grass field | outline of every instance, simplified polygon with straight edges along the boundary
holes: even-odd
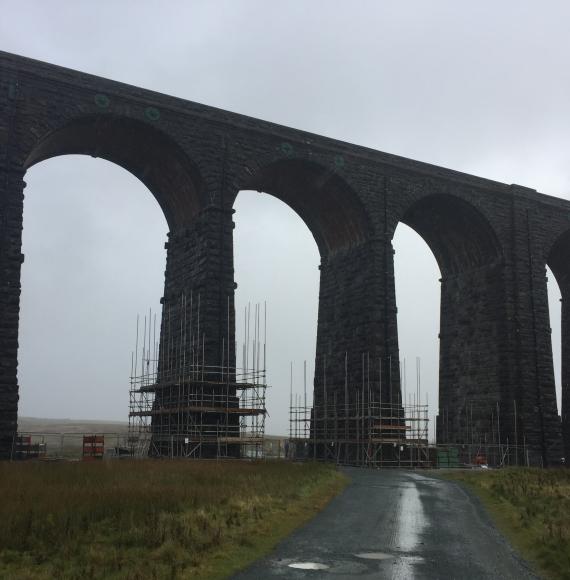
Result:
[[[503,469],[505,470],[446,472],[445,477],[459,481],[465,484],[481,498],[502,531],[525,558],[535,565],[536,569],[546,578],[559,579],[570,579],[570,469],[555,469],[549,470],[518,468]]]
[[[0,471],[0,579],[119,578],[123,579],[176,578],[223,578],[271,549],[277,541],[316,513],[345,485],[345,478],[329,466],[318,464],[174,461],[120,461],[61,463],[1,463]]]

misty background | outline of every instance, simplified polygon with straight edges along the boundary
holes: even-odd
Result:
[[[0,49],[357,144],[508,183],[518,183],[568,200],[570,187],[570,4],[561,1],[537,2],[378,1],[292,0],[279,3],[265,0],[121,1],[101,0],[94,2],[0,0]],[[26,176],[19,367],[20,416],[127,420],[130,354],[135,345],[136,314],[159,310],[164,282],[166,223],[158,205],[144,185],[123,169],[100,159],[69,155],[45,161],[30,169]],[[296,389],[301,392],[303,360],[313,368],[318,300],[318,250],[308,228],[289,207],[269,195],[241,191],[236,202],[235,256],[237,339],[243,337],[243,310],[247,303],[268,302],[268,434],[288,433],[289,368],[293,360]],[[416,357],[422,358],[422,390],[429,395],[431,416],[437,414],[439,272],[431,251],[415,232],[400,223],[394,237],[400,352],[407,362],[408,382],[413,375]],[[560,293],[552,275],[548,274],[557,387],[560,398]]]

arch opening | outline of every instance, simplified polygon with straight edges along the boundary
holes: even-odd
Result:
[[[557,406],[558,411],[560,414],[562,393],[561,376],[562,363],[561,340],[561,305],[562,299],[561,290],[556,277],[548,265],[546,269],[549,314],[551,332],[552,356],[553,361]]]
[[[439,313],[438,365],[431,364],[432,369],[439,367],[437,385],[438,412],[436,429],[438,442],[457,444],[473,443],[499,437],[493,422],[493,410],[498,402],[495,396],[481,386],[495,384],[501,368],[496,347],[501,335],[501,327],[496,322],[501,319],[500,307],[502,292],[502,250],[496,234],[487,220],[476,207],[457,197],[447,194],[431,194],[418,200],[405,212],[400,221],[415,231],[426,243],[437,263],[438,268],[431,265],[431,280],[432,308]],[[437,269],[441,272],[440,291],[434,291],[433,282]],[[439,296],[439,308],[434,308],[433,295]],[[427,264],[430,258],[423,247],[423,262]],[[433,315],[430,332],[435,331]],[[413,267],[419,268],[417,261]],[[432,341],[426,337],[428,344]]]
[[[562,419],[562,428],[566,459],[570,453],[570,346],[568,338],[570,331],[570,229],[556,239],[546,260],[548,284],[548,299],[550,323],[552,330],[551,340],[557,403],[558,411]]]
[[[394,257],[394,267],[397,313],[398,342],[400,357],[400,363],[402,398],[406,405],[411,405],[416,392],[419,379],[421,404],[429,404],[429,441],[435,441],[435,420],[438,409],[439,379],[439,345],[438,336],[440,325],[440,288],[439,279],[441,275],[435,256],[423,238],[410,227],[400,222],[393,237]],[[419,377],[415,374],[419,369]]]
[[[128,378],[131,352],[134,346],[137,314],[160,309],[159,299],[163,291],[165,258],[164,243],[168,228],[162,212],[146,188],[128,172],[107,161],[90,159],[83,156],[67,156],[40,163],[28,171],[24,217],[22,283],[19,360],[20,416],[85,419],[108,421],[125,421],[128,414]],[[20,421],[20,431],[26,426]]]
[[[303,383],[303,361],[307,361],[307,388],[308,404],[312,403],[312,390],[315,356],[319,286],[318,251],[305,222],[290,206],[273,196],[253,191],[241,190],[234,203],[236,227],[234,233],[234,269],[237,286],[235,298],[236,322],[236,337],[239,354],[245,331],[244,312],[248,304],[267,303],[267,358],[268,382],[272,388],[268,392],[268,415],[265,433],[276,435],[289,435],[290,366],[292,361],[295,392],[301,392]]]
[[[247,179],[241,187],[242,190],[254,190],[267,193],[279,199],[292,208],[306,224],[314,237],[322,257],[333,254],[364,242],[370,233],[370,225],[365,211],[352,188],[333,170],[314,162],[300,159],[281,159],[262,167]]]
[[[110,115],[99,115],[76,119],[43,137],[30,153],[24,163],[24,168],[28,169],[41,161],[58,156],[71,154],[86,155],[104,159],[122,167],[139,179],[153,194],[161,207],[171,230],[190,222],[202,207],[203,185],[200,174],[197,168],[180,147],[161,131],[142,122],[127,118]]]

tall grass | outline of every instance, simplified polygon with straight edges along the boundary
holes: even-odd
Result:
[[[549,470],[522,468],[511,468],[502,470],[450,473],[451,478],[460,480],[470,486],[483,500],[501,528],[520,550],[524,557],[532,561],[545,576],[557,579],[570,579],[570,469],[555,469]]]
[[[306,509],[314,510],[313,499],[338,487],[339,475],[329,467],[315,464],[164,461],[148,460],[53,464],[30,463],[0,464],[0,578],[166,578],[207,577],[218,574],[210,565],[210,561],[223,559],[223,553],[246,551],[273,529],[276,518],[302,518]],[[231,563],[222,563],[221,568],[231,569]]]

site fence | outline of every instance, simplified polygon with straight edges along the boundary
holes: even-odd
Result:
[[[113,433],[41,432],[21,432],[13,438],[11,454],[12,460],[38,459],[43,460],[81,460],[88,456],[99,455],[99,448],[104,447],[100,458],[113,458],[129,456],[130,452],[128,448],[128,433],[125,428],[125,431]],[[92,440],[102,438],[104,443]]]

